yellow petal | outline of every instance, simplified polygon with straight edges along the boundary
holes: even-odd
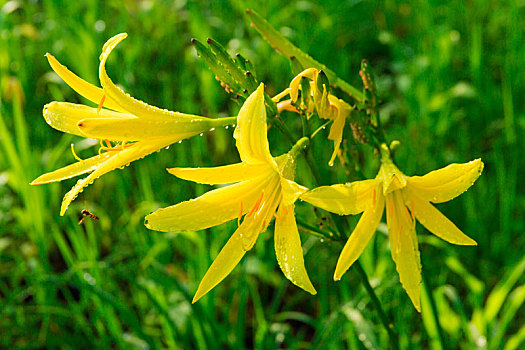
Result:
[[[110,118],[83,119],[78,122],[78,127],[85,136],[98,139],[107,139],[117,141],[131,141],[146,140],[155,137],[161,137],[181,135],[183,139],[211,129],[214,125],[211,119],[195,117],[194,119],[187,118],[183,119],[172,118],[168,120],[156,120],[137,118],[122,119]]]
[[[49,173],[44,174],[40,176],[31,183],[31,185],[38,185],[61,181],[63,180],[90,172],[94,170],[113,155],[109,153],[104,153],[90,158],[67,166]]]
[[[480,175],[483,169],[484,165],[480,158],[470,162],[461,164],[451,164],[441,169],[433,171],[423,176],[414,176],[408,178],[408,184],[421,198],[434,203],[439,203],[451,200],[467,190],[477,179]]]
[[[280,177],[275,174],[264,188],[263,192],[251,211],[244,217],[242,225],[243,229],[239,232],[242,238],[243,244],[243,248],[247,251],[251,249],[257,240],[259,233],[265,232],[276,211],[282,196],[282,192],[279,183]]]
[[[99,78],[102,86],[107,97],[115,101],[122,109],[126,110],[143,119],[149,118],[154,119],[170,120],[170,118],[180,118],[184,116],[184,114],[170,111],[149,105],[139,100],[133,98],[124,92],[114,84],[107,74],[105,67],[106,60],[115,46],[127,37],[127,33],[121,33],[109,39],[105,44],[100,58],[99,73]]]
[[[298,92],[301,80],[301,78],[305,77],[314,80],[316,75],[317,75],[317,69],[313,68],[307,68],[302,72],[300,73],[291,81],[289,89],[290,89],[290,96],[293,102],[297,101],[298,96]]]
[[[305,193],[299,198],[315,206],[331,212],[343,215],[353,215],[358,214],[374,204],[378,199],[380,194],[378,187],[379,181],[375,179],[343,184],[338,184],[330,186],[322,186]]]
[[[59,62],[55,57],[48,53],[45,55],[54,71],[75,91],[87,99],[98,105],[104,96],[104,92],[102,89],[91,84],[82,79],[73,73]],[[103,105],[108,108],[120,111],[123,111],[116,102],[114,102],[111,98],[106,96]]]
[[[247,99],[239,112],[237,126],[234,132],[234,137],[236,140],[236,145],[242,161],[252,164],[266,163],[276,167],[275,161],[270,153],[267,135],[266,112],[264,104],[264,84],[260,84],[256,91],[251,94]]]
[[[286,206],[293,204],[300,196],[309,190],[309,189],[283,177],[281,177],[282,199],[282,204]]]
[[[351,235],[345,245],[339,257],[334,274],[334,280],[340,280],[342,276],[359,257],[362,253],[375,232],[381,220],[384,207],[384,196],[380,193],[378,188],[377,192],[378,192],[375,204],[365,210]]]
[[[86,135],[82,132],[78,126],[79,121],[86,118],[111,118],[118,121],[119,123],[127,119],[137,119],[133,115],[101,109],[98,113],[97,109],[83,105],[64,102],[52,102],[44,106],[43,115],[47,123],[52,127],[60,131],[80,136],[86,137]]]
[[[426,200],[421,199],[413,190],[405,190],[405,202],[407,206],[412,209],[417,220],[431,232],[442,239],[454,244],[461,245],[477,245],[477,243],[466,235],[453,223],[447,218],[431,204]]]
[[[95,179],[117,168],[123,167],[135,160],[142,158],[151,153],[169,145],[175,141],[171,138],[160,138],[155,140],[138,142],[121,151],[114,151],[112,155],[104,162],[97,167],[90,175],[83,179],[79,180],[73,188],[64,196],[61,207],[61,215],[64,215],[67,209],[70,204],[86,186],[93,183]]]
[[[396,265],[396,268],[399,274],[401,284],[406,291],[416,309],[421,313],[420,298],[421,270],[420,258],[414,222],[411,219],[410,215],[403,202],[402,194],[398,191],[394,191],[386,196],[387,222],[392,257]]]
[[[285,206],[281,205],[277,213],[277,218],[275,222],[275,226],[274,239],[276,256],[280,267],[287,279],[297,286],[314,295],[317,293],[310,280],[306,272],[300,238],[297,228],[294,213],[294,205]]]
[[[239,234],[240,226],[231,237],[215,259],[203,278],[193,299],[192,303],[196,302],[218,284],[230,273],[243,257],[246,252],[243,248],[242,244],[242,240]]]
[[[167,169],[168,172],[182,179],[204,184],[224,184],[242,181],[257,177],[265,173],[273,172],[274,170],[266,165],[250,165],[242,162],[240,163],[223,166],[207,168],[173,168]]]
[[[168,207],[159,209],[146,217],[146,226],[151,229],[159,231],[170,232],[176,232],[195,231],[218,225],[233,219],[247,212],[252,209],[266,186],[268,181],[267,175],[263,175],[249,180],[210,191],[197,198]]]

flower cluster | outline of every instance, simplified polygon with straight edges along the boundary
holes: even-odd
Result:
[[[62,102],[52,102],[44,107],[44,118],[54,129],[81,136],[98,139],[101,143],[99,154],[84,161],[73,153],[78,162],[42,176],[33,181],[33,185],[59,181],[90,172],[87,177],[79,181],[64,197],[60,215],[85,187],[104,174],[178,141],[220,126],[236,124],[234,136],[241,163],[210,168],[173,168],[167,170],[179,178],[205,184],[226,184],[197,198],[155,211],[146,217],[145,225],[150,229],[167,232],[180,232],[202,230],[237,218],[238,226],[205,274],[193,299],[195,303],[224,279],[254,245],[259,235],[266,231],[274,218],[274,238],[277,261],[285,277],[297,286],[312,294],[317,293],[306,272],[300,238],[295,218],[295,203],[299,198],[319,208],[342,215],[363,214],[344,247],[335,268],[334,280],[338,280],[359,257],[375,232],[385,210],[391,251],[402,284],[416,309],[420,311],[419,291],[421,280],[421,268],[416,232],[416,219],[432,233],[451,243],[461,245],[476,245],[475,241],[465,235],[431,204],[449,201],[468,189],[482,173],[483,165],[480,159],[463,164],[453,164],[423,176],[406,176],[393,163],[388,145],[381,143],[378,148],[382,163],[376,178],[367,180],[309,189],[294,182],[297,158],[308,147],[312,137],[300,138],[288,153],[275,157],[271,154],[268,140],[264,85],[260,84],[246,99],[236,118],[215,119],[169,111],[148,105],[129,96],[116,86],[107,75],[105,65],[107,58],[116,45],[125,38],[127,34],[119,34],[105,43],[100,60],[99,73],[101,88],[89,84],[63,66],[50,54],[46,55],[54,71],[78,93],[96,104],[98,108]],[[310,116],[315,111],[319,117],[332,122],[328,138],[334,141],[334,150],[330,160],[333,165],[343,138],[343,129],[353,107],[330,93],[326,77],[317,69],[309,67],[292,80],[289,87],[275,97],[279,111],[290,110]],[[290,99],[281,101],[288,94]]]

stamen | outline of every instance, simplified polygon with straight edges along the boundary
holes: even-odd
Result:
[[[108,139],[105,139],[104,141],[106,145],[107,148],[109,149],[113,148],[113,147]]]
[[[282,208],[284,212],[284,213],[286,216],[289,212],[287,208],[285,207],[287,206],[283,206]]]
[[[402,225],[399,227],[398,234],[402,234],[401,233],[403,229],[403,226]]]
[[[241,221],[243,210],[243,203],[241,199],[240,204],[240,205],[238,217],[238,224],[240,227]]]
[[[82,161],[84,160],[80,158],[76,153],[74,149],[74,145],[72,142],[71,147],[71,151],[73,155],[76,160],[81,162]]]
[[[409,212],[408,208],[405,206],[404,205],[405,211],[405,212],[409,221],[411,221],[412,217]]]
[[[100,112],[102,108],[105,101],[106,95],[104,94],[97,108],[97,115]]]
[[[258,209],[263,198],[264,192],[262,192],[260,196],[256,202],[254,206],[251,210],[247,217],[249,217]]]

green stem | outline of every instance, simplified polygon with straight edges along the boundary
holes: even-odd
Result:
[[[387,316],[382,307],[381,303],[378,298],[369,282],[369,280],[366,273],[358,260],[353,263],[354,268],[357,272],[359,277],[378,313],[382,324],[388,334],[392,349],[399,349],[399,343],[397,333],[395,332],[393,324],[389,320]]]
[[[299,153],[304,150],[308,147],[310,141],[308,137],[303,137],[297,141],[289,152],[288,152],[291,157],[295,159],[296,159]]]
[[[237,117],[224,117],[226,118],[222,118],[212,119],[211,124],[214,127],[219,127],[233,125],[237,123]]]
[[[423,270],[422,276],[423,284],[422,282],[423,287],[425,290],[431,305],[432,314],[436,327],[441,348],[442,349],[446,348],[445,340],[444,339],[442,327],[441,327],[438,315],[437,308],[432,291],[429,286],[428,281],[424,272]]]
[[[356,267],[360,280],[364,287],[379,315],[381,322],[387,333],[391,344],[392,348],[396,350],[399,349],[399,344],[397,334],[394,330],[393,324],[389,321],[387,316],[382,307],[381,303],[378,298],[370,284],[366,274],[358,260],[352,264]],[[310,169],[315,179],[318,187],[320,184],[320,177],[314,162],[309,156],[309,154],[305,154],[305,158]],[[337,227],[336,228],[339,237],[343,237],[341,233]],[[333,215],[334,214],[330,213],[333,222]],[[305,148],[305,153],[307,150]],[[388,151],[388,147],[386,150]]]

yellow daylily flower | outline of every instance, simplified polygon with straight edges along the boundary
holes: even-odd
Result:
[[[252,248],[261,232],[265,232],[272,218],[276,217],[274,235],[276,256],[280,267],[286,277],[294,284],[312,294],[317,294],[309,279],[305,268],[300,239],[294,216],[294,203],[298,197],[309,189],[294,183],[295,169],[295,158],[308,139],[303,137],[289,153],[273,158],[270,152],[267,136],[266,113],[264,102],[264,87],[262,83],[257,90],[249,96],[240,110],[234,135],[241,162],[236,164],[210,168],[179,168],[169,169],[170,173],[180,178],[206,184],[232,184],[211,191],[197,198],[158,210],[146,217],[146,227],[155,230],[169,232],[180,232],[202,230],[238,218],[239,226],[215,259],[202,280],[192,302],[197,301],[225,278],[239,262],[246,252]]]
[[[319,71],[315,68],[308,68],[296,76],[291,82],[289,87],[272,99],[276,102],[278,102],[287,95],[290,94],[290,99],[279,103],[279,111],[284,110],[296,111],[291,104],[295,104],[298,98],[301,81],[303,77],[311,80],[310,83],[311,96],[313,100],[313,105],[305,106],[310,113],[315,108],[320,118],[331,120],[333,121],[328,138],[334,141],[334,150],[328,165],[332,166],[338,153],[342,140],[345,123],[347,118],[350,114],[352,107],[344,101],[327,92],[327,87],[323,85],[323,92],[319,88],[317,82],[319,75]]]
[[[420,299],[421,267],[415,227],[416,219],[433,234],[451,243],[459,245],[477,245],[475,241],[468,237],[431,204],[449,201],[464,192],[477,180],[483,169],[483,164],[480,158],[464,164],[452,164],[422,176],[405,176],[391,160],[385,144],[382,164],[376,179],[320,187],[302,195],[301,199],[323,209],[343,215],[354,215],[364,212],[345,245],[338,260],[334,275],[334,280],[340,280],[342,276],[361,254],[375,232],[385,208],[392,257],[396,265],[402,284],[416,309],[420,312]]]
[[[74,155],[78,162],[52,172],[44,174],[33,181],[30,185],[37,185],[60,181],[87,173],[91,174],[79,181],[64,197],[59,214],[63,216],[69,205],[83,189],[99,177],[117,168],[121,168],[136,160],[181,140],[220,126],[235,124],[235,118],[227,118],[215,119],[169,111],[152,106],[131,97],[115,85],[106,73],[105,65],[108,57],[116,45],[126,38],[128,34],[122,33],[111,38],[105,44],[100,58],[99,77],[102,88],[92,85],[71,72],[49,53],[46,56],[53,70],[74,90],[82,96],[98,105],[98,108],[64,102],[51,102],[44,107],[43,114],[47,124],[60,131],[80,136],[98,139],[105,142],[99,155],[83,160]]]

